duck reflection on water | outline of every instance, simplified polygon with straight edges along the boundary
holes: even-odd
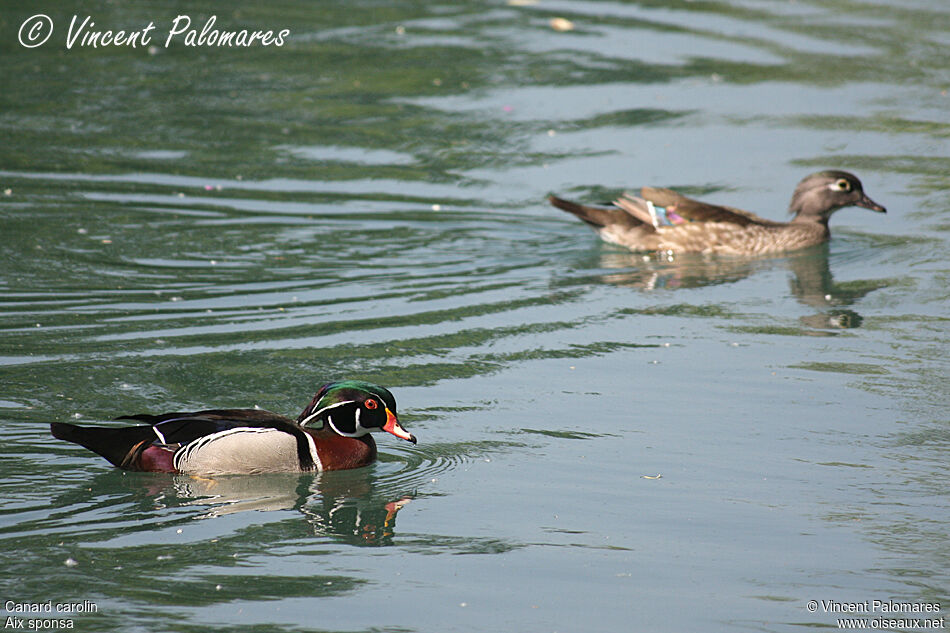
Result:
[[[310,525],[315,535],[332,537],[355,545],[390,545],[395,532],[396,515],[416,494],[413,488],[400,492],[379,483],[378,476],[364,470],[300,475],[284,474],[206,478],[177,475],[160,490],[151,490],[163,504],[204,507],[205,511],[195,517],[201,519],[213,518],[248,511],[279,511],[294,510],[300,512]]]
[[[676,255],[665,253],[644,254],[615,251],[602,253],[599,262],[600,268],[619,271],[599,275],[599,279],[609,284],[650,291],[659,290],[676,290],[734,283],[765,270],[783,267],[789,270],[789,287],[791,295],[800,303],[820,312],[800,317],[800,323],[809,328],[829,330],[858,328],[864,319],[850,307],[872,291],[890,285],[887,280],[859,280],[840,283],[835,283],[829,260],[829,245],[821,244],[786,256],[751,258],[705,256],[696,254]]]

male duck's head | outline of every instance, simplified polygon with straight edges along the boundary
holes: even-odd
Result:
[[[415,444],[417,439],[401,426],[396,415],[396,404],[393,395],[385,388],[363,381],[348,380],[328,383],[322,386],[309,405],[296,420],[301,426],[313,429],[328,427],[337,434],[346,437],[361,437],[372,431],[382,430]]]
[[[886,209],[869,198],[864,192],[861,181],[853,174],[844,171],[830,170],[809,175],[797,185],[790,204],[789,212],[799,217],[815,219],[826,222],[833,212],[843,207],[857,206],[885,214]]]

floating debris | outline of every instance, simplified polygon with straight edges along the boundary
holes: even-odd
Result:
[[[552,29],[559,32],[570,31],[574,30],[575,26],[573,22],[565,18],[559,17],[555,17],[550,20],[550,25]]]

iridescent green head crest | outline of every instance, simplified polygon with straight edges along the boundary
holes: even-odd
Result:
[[[374,430],[383,429],[401,438],[415,443],[415,438],[401,427],[396,416],[396,403],[393,395],[387,389],[369,382],[354,380],[346,380],[328,383],[322,386],[306,409],[302,412],[297,421],[301,426],[318,431],[326,426],[339,435],[346,437],[360,437]]]

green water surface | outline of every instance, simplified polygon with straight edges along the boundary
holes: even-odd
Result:
[[[839,626],[820,601],[940,603],[934,618],[950,616],[949,357],[950,10],[942,0],[531,2],[277,2],[3,3],[0,15],[0,593],[5,613],[49,630],[116,631],[564,632],[796,631]],[[319,475],[199,478],[119,471],[85,450],[50,438],[48,422],[103,423],[121,414],[257,406],[295,417],[323,382],[342,376],[370,380],[391,388],[418,446],[380,436],[380,462],[360,470]],[[749,260],[643,256],[604,245],[578,221],[546,205],[549,192],[596,202],[643,184],[665,186],[781,220],[798,179],[826,167],[854,171],[887,215],[847,208],[834,216],[830,244],[781,257]],[[285,45],[219,49],[163,39],[179,14],[224,30],[290,30]],[[156,28],[150,46],[65,46],[71,17],[90,17],[101,30]],[[42,47],[20,45],[21,24],[47,14],[55,29]],[[54,613],[20,613],[16,606],[49,602]],[[573,30],[552,29],[552,18],[571,20]]]

